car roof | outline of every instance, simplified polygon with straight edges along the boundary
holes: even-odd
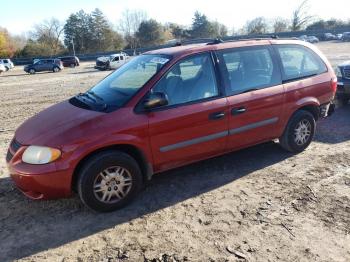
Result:
[[[172,47],[149,51],[143,54],[162,55],[168,55],[176,57],[191,54],[203,52],[208,51],[212,51],[226,49],[243,47],[264,45],[277,44],[297,44],[307,46],[309,45],[304,42],[296,39],[243,39],[241,40],[229,41],[215,44],[207,43],[195,44],[183,45]]]

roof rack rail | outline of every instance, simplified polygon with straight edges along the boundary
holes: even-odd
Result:
[[[206,38],[192,39],[183,41],[179,41],[174,44],[173,46],[179,46],[195,44],[201,44],[212,45],[231,42],[247,41],[252,40],[250,41],[256,40],[254,41],[265,40],[271,40],[280,39],[291,40],[295,40],[298,38],[294,37],[290,37],[286,38],[282,37],[281,38],[276,35],[270,35],[272,36],[260,37],[251,37],[245,38],[229,39],[225,40],[220,38]]]

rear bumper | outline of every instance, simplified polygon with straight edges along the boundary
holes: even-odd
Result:
[[[320,117],[324,118],[327,117],[331,116],[334,113],[335,109],[335,105],[333,101],[330,102],[325,104],[322,104],[320,107]]]

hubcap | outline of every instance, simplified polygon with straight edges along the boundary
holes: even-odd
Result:
[[[309,139],[311,135],[311,124],[308,120],[304,119],[297,124],[297,125],[294,131],[294,140],[297,145],[301,146],[308,142]]]
[[[106,203],[114,203],[119,201],[123,199],[129,192],[132,186],[132,177],[129,171],[125,168],[118,166],[114,166],[116,167],[111,167],[106,169],[100,173],[98,175],[95,179],[93,188],[95,197],[100,201]]]

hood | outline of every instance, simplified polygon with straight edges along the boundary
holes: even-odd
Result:
[[[57,136],[61,138],[58,140],[69,140],[73,134],[73,133],[79,135],[78,132],[69,132],[72,128],[76,128],[82,132],[85,127],[85,123],[89,121],[105,114],[106,113],[97,112],[80,108],[72,105],[68,101],[64,101],[46,109],[24,122],[16,131],[15,136],[17,141],[24,145],[43,145],[52,146],[63,142],[57,140]]]
[[[109,61],[109,57],[101,57],[97,58],[98,61],[105,62]]]

